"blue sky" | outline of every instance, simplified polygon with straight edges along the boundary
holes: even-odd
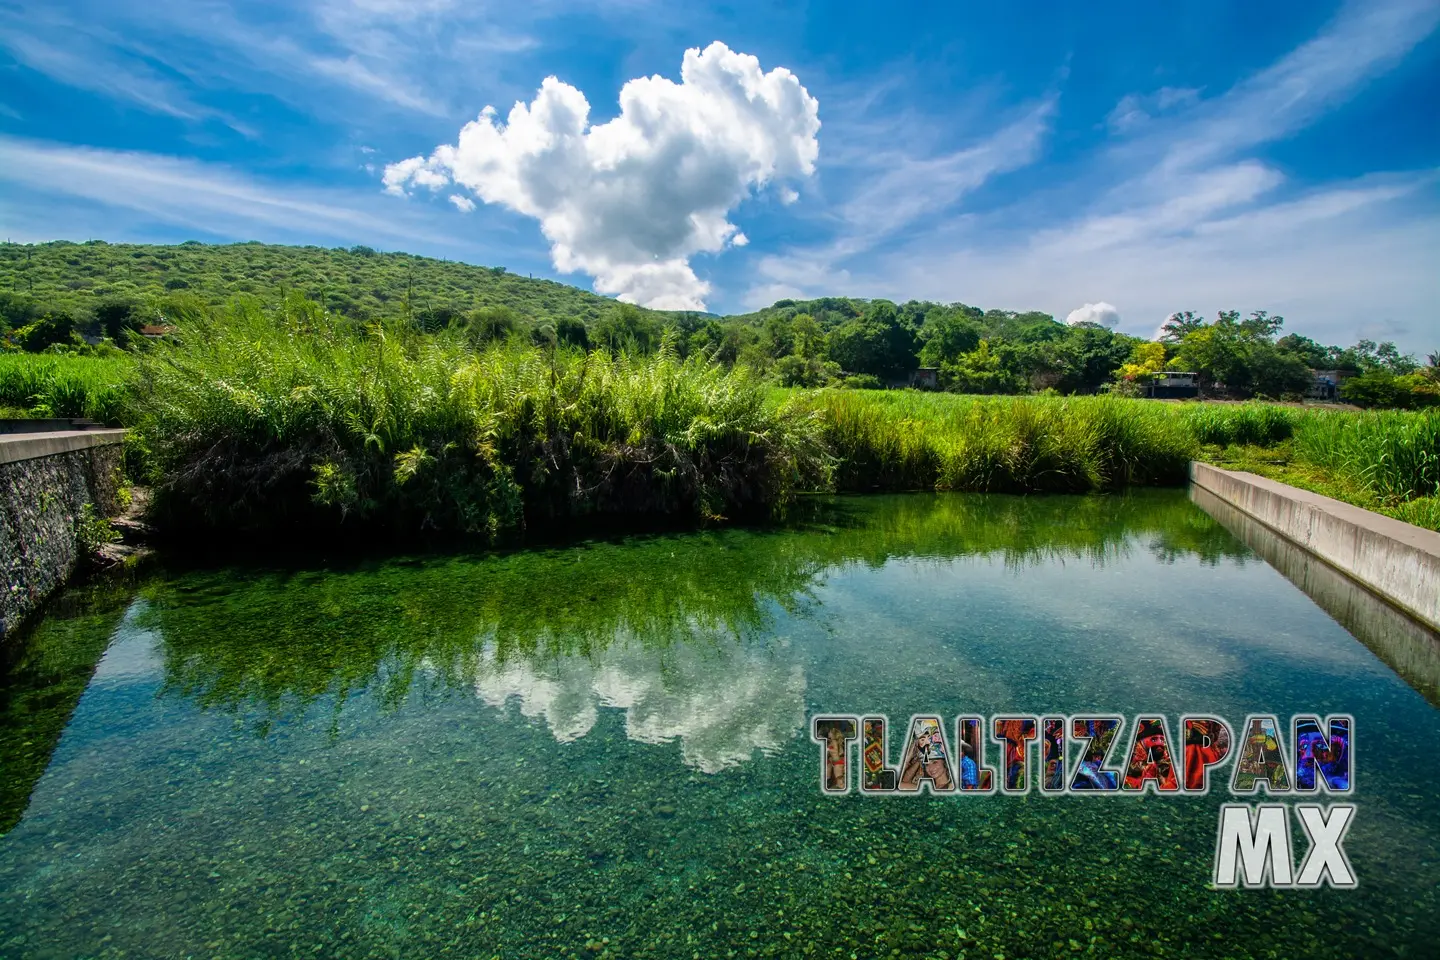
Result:
[[[914,297],[1066,315],[1088,303],[1112,304],[1125,331],[1149,336],[1171,310],[1269,309],[1318,340],[1393,339],[1410,351],[1440,350],[1440,0],[1176,4],[839,4],[680,4],[634,0],[489,4],[470,0],[321,0],[313,3],[192,0],[72,0],[34,4],[0,1],[0,233],[12,239],[236,240],[373,246],[503,266],[658,305],[698,305],[729,314],[795,295]]]

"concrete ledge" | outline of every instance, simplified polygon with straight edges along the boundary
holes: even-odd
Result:
[[[1420,622],[1395,605],[1293,541],[1279,535],[1249,515],[1200,486],[1192,485],[1189,492],[1193,502],[1258,554],[1269,565],[1281,573],[1430,702],[1440,709],[1440,633]]]
[[[23,433],[0,435],[0,463],[7,463],[54,455],[99,446],[122,443],[126,431],[122,429],[96,429],[92,430],[73,430],[44,433]]]
[[[1191,481],[1333,566],[1434,629],[1440,629],[1440,533],[1430,531],[1323,496],[1248,473],[1230,471],[1199,462],[1190,463]]]

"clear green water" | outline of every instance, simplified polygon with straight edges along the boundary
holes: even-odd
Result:
[[[1311,601],[1177,491],[1119,497],[902,496],[845,500],[796,529],[649,536],[521,552],[171,572],[60,603],[11,660],[0,705],[0,957],[636,957],[1435,956],[1440,936],[1440,820],[1434,788],[1440,713]],[[806,719],[816,712],[956,713],[1212,712],[1238,723],[1248,712],[1349,712],[1357,717],[1357,818],[1347,845],[1361,889],[1312,893],[1208,890],[1220,789],[1203,798],[980,797],[885,800],[822,797]]]

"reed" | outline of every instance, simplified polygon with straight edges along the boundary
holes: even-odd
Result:
[[[122,354],[104,357],[10,353],[0,355],[0,407],[31,416],[48,417],[84,417],[107,423],[119,423],[129,418],[129,380],[133,374],[134,364],[130,357]]]
[[[636,518],[716,518],[783,507],[798,491],[827,486],[828,470],[818,417],[791,404],[773,405],[763,384],[744,371],[728,371],[701,358],[681,359],[667,343],[654,357],[636,359],[505,344],[477,352],[457,336],[421,336],[380,325],[364,331],[333,321],[312,304],[293,300],[278,317],[246,304],[186,328],[184,342],[143,358],[136,383],[147,413],[139,422],[156,466],[156,518],[166,526],[251,532],[354,526],[498,536],[524,527],[588,515],[624,515]]]
[[[1440,496],[1440,409],[1417,411],[1372,411],[1360,413],[1325,412],[1312,414],[1298,421],[1293,444],[1298,457],[1356,481],[1379,497],[1403,501]],[[1417,513],[1425,513],[1424,508],[1416,506]]]
[[[831,390],[805,395],[801,403],[824,416],[828,446],[838,462],[836,485],[844,490],[915,489],[1041,492],[1108,490],[1133,485],[1182,483],[1196,443],[1185,424],[1159,405],[1108,397],[976,397],[894,391],[890,392]]]
[[[291,537],[313,530],[482,535],[493,540],[525,527],[618,516],[627,527],[656,520],[700,521],[785,510],[798,494],[809,491],[954,490],[1009,492],[1081,492],[1184,483],[1191,458],[1284,465],[1285,478],[1427,527],[1440,527],[1440,411],[1359,413],[1262,404],[1179,404],[1101,396],[982,397],[902,391],[773,389],[742,368],[727,369],[703,356],[680,357],[670,344],[649,358],[549,349],[515,341],[478,350],[458,334],[425,335],[397,326],[360,327],[294,295],[275,310],[244,301],[187,322],[178,341],[150,345],[139,356],[0,355],[0,406],[41,416],[83,416],[133,427],[126,445],[130,474],[154,487],[153,518],[163,529]]]

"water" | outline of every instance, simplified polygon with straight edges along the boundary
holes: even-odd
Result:
[[[0,700],[0,957],[634,957],[1433,956],[1440,933],[1440,819],[1433,782],[1440,712],[1255,552],[1177,491],[1109,498],[922,495],[844,499],[794,528],[649,536],[512,553],[180,571],[70,596],[12,653]],[[1198,798],[989,797],[880,799],[822,797],[807,717],[820,712],[957,713],[1207,712],[1239,723],[1247,713],[1347,712],[1356,716],[1358,817],[1345,847],[1361,880],[1358,891],[1210,891],[1220,789]],[[1435,658],[1405,654],[1370,645],[1411,674]]]

